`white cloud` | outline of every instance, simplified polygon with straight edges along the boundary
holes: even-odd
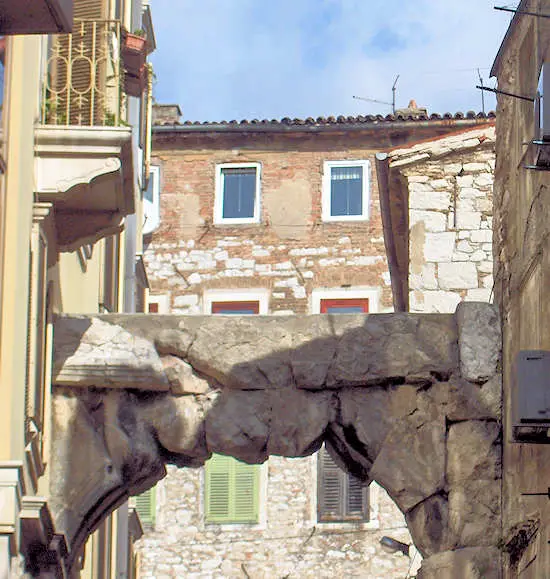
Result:
[[[481,110],[481,94],[476,88],[478,66],[488,85],[488,72],[509,21],[508,16],[493,10],[493,0],[368,0],[278,0],[274,2],[258,0],[151,0],[158,48],[152,59],[158,76],[155,91],[158,102],[179,102],[187,120],[208,120],[323,116],[389,112],[389,107],[352,99],[356,95],[390,101],[393,79],[398,74],[397,106],[405,106],[412,97],[431,112]],[[486,94],[487,109],[494,106],[494,98]]]

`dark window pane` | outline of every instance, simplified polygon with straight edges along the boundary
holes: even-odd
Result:
[[[363,210],[362,205],[363,173],[362,167],[350,167],[331,167],[331,216],[343,216],[362,215]]]
[[[256,168],[238,168],[230,169],[222,169],[223,189],[223,210],[222,214],[223,218],[253,218],[256,192]]]

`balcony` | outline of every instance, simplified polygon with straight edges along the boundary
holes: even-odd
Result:
[[[51,37],[42,92],[41,124],[36,130],[35,148],[38,200],[54,203],[60,249],[70,251],[121,230],[124,216],[134,212],[134,178],[131,128],[126,122],[127,99],[124,90],[124,72],[121,59],[122,28],[118,20],[75,20],[73,34]]]
[[[33,34],[66,33],[72,31],[73,17],[73,0],[0,0],[0,34]]]

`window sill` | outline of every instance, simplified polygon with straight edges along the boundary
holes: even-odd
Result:
[[[352,222],[362,222],[370,220],[368,215],[354,215],[352,216],[323,216],[322,221],[323,223]]]
[[[223,226],[246,225],[260,225],[261,221],[258,219],[248,219],[250,218],[244,219],[231,219],[227,218],[222,220],[215,220],[213,224],[215,226]]]
[[[210,531],[217,530],[228,532],[231,531],[264,531],[267,529],[267,525],[263,522],[257,523],[224,523],[208,522],[204,522],[204,530]]]
[[[374,519],[369,521],[360,521],[354,520],[334,522],[324,521],[317,521],[316,525],[326,531],[334,530],[334,531],[355,529],[356,530],[378,530],[380,527],[380,523],[378,519]]]

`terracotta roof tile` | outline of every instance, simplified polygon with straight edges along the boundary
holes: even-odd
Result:
[[[424,114],[406,114],[370,115],[346,116],[342,115],[316,118],[310,117],[303,119],[285,117],[281,119],[244,119],[240,121],[235,120],[209,121],[185,121],[181,122],[159,121],[155,122],[155,126],[175,127],[200,126],[204,127],[226,125],[247,127],[251,125],[274,126],[302,126],[357,125],[374,123],[413,122],[472,119],[485,120],[493,120],[496,116],[494,110],[486,113],[471,111],[461,112],[452,113],[448,112],[442,114],[434,113],[428,115]]]

